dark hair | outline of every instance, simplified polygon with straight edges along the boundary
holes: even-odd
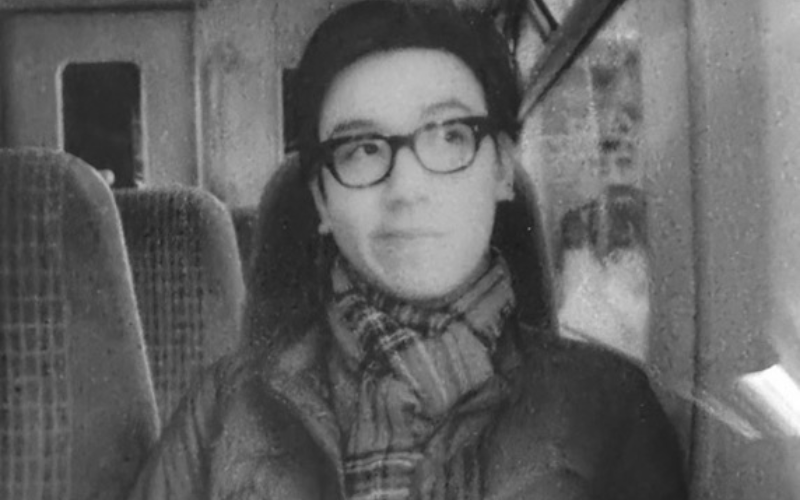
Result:
[[[517,115],[520,99],[511,55],[506,42],[495,28],[491,17],[476,11],[456,9],[449,4],[388,0],[368,0],[351,4],[335,12],[318,27],[307,45],[297,71],[295,92],[298,97],[293,112],[298,128],[297,147],[300,153],[301,165],[308,176],[312,168],[311,153],[319,141],[317,130],[321,108],[326,94],[334,79],[345,69],[360,59],[372,54],[410,48],[438,49],[453,54],[470,68],[483,89],[489,114],[503,132],[516,139],[519,128]]]
[[[248,294],[244,322],[245,333],[251,347],[262,346],[270,350],[289,343],[325,316],[330,282],[329,271],[337,249],[332,239],[318,235],[319,218],[309,188],[308,152],[317,142],[317,123],[325,91],[339,72],[362,57],[373,53],[411,47],[434,48],[453,53],[470,67],[483,87],[489,112],[503,132],[515,140],[519,129],[516,117],[519,97],[508,47],[495,30],[491,20],[476,13],[460,13],[448,7],[386,0],[369,0],[345,7],[325,20],[309,42],[299,69],[297,116],[300,128],[300,155],[291,157],[278,171],[267,186],[261,199],[251,261],[247,271]],[[508,262],[518,303],[517,317],[526,324],[551,331],[553,297],[549,264],[542,237],[542,229],[532,186],[523,171],[515,171],[515,200],[498,205],[491,243]],[[524,339],[521,346],[533,339]]]

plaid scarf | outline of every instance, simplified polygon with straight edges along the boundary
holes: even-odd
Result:
[[[491,268],[467,290],[449,304],[431,309],[393,299],[366,285],[341,258],[334,267],[332,277],[335,302],[332,317],[345,328],[333,329],[347,363],[355,368],[355,398],[344,453],[345,486],[348,499],[371,500],[448,497],[457,491],[459,498],[477,498],[480,490],[480,471],[476,438],[488,422],[499,393],[491,357],[515,303],[508,270],[503,260],[497,256]],[[458,446],[471,440],[474,446]]]

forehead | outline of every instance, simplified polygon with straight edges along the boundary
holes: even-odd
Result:
[[[323,140],[344,123],[396,132],[406,131],[418,125],[425,120],[486,113],[487,109],[484,93],[479,81],[465,63],[451,53],[430,49],[405,49],[391,52],[374,54],[362,59],[345,69],[333,81],[322,104],[319,126],[319,135]]]

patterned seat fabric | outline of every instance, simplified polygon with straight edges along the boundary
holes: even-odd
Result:
[[[224,206],[210,194],[198,189],[182,187],[114,191],[120,211],[151,368],[159,410],[163,422],[167,421],[198,371],[238,345],[240,308],[244,295],[240,258],[230,214]]]
[[[119,220],[110,190],[90,166],[67,154],[38,149],[0,150],[0,367],[0,497],[20,500],[110,498],[124,497],[158,431],[158,418]]]

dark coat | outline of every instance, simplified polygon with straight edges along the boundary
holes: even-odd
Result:
[[[585,499],[642,500],[677,500],[687,498],[677,438],[641,369],[602,348],[551,339],[526,354],[527,361],[514,372],[516,388],[482,441],[486,499],[537,498],[549,500]],[[338,423],[327,401],[327,379],[322,375],[328,336],[315,329],[266,364],[256,351],[221,360],[204,376],[177,411],[140,476],[131,499],[341,499],[342,475]]]

